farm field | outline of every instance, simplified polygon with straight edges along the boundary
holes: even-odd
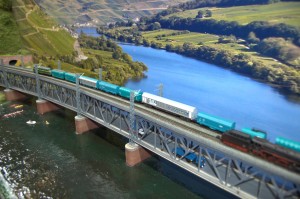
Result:
[[[244,53],[252,57],[255,61],[260,61],[270,66],[278,64],[278,61],[272,58],[263,56],[256,52],[251,50],[244,45],[236,43],[230,43],[226,44],[218,43],[219,36],[217,35],[192,32],[172,36],[180,31],[167,29],[162,29],[160,30],[142,32],[143,37],[150,41],[155,41],[156,43],[160,43],[164,46],[167,44],[172,44],[175,46],[184,44],[186,42],[192,43],[194,46],[198,46],[203,45],[210,46],[218,49],[222,49],[230,52],[234,54]],[[165,34],[167,36],[160,37]],[[284,64],[281,65],[284,66]]]
[[[199,10],[207,10],[207,9],[212,11],[212,18],[218,20],[232,21],[236,21],[240,24],[247,24],[253,21],[267,21],[271,23],[283,23],[298,27],[300,28],[300,2],[281,2],[272,4],[264,5],[258,5],[240,6],[224,8],[212,7],[201,8],[193,10],[188,10],[183,12],[177,13],[172,14],[165,17],[176,16],[185,18],[190,17],[194,18],[197,14]]]

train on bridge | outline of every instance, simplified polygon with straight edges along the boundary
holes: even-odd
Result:
[[[240,131],[235,129],[236,123],[198,111],[197,108],[159,96],[140,91],[134,91],[132,89],[120,86],[81,75],[79,78],[79,83],[84,86],[122,97],[129,100],[131,92],[134,92],[134,99],[136,102],[148,105],[169,113],[189,120],[207,128],[211,129],[220,133],[218,137],[226,145],[244,152],[252,154],[289,169],[300,173],[300,143],[280,137],[276,138],[276,142],[272,143],[268,141],[266,132],[256,129],[244,128]],[[76,83],[76,74],[64,71],[41,66],[38,66],[37,71],[40,74],[51,76],[58,79],[65,80],[69,82]],[[176,156],[181,156],[182,151],[178,148]],[[204,164],[203,159],[200,165]],[[197,162],[200,160],[194,160]]]

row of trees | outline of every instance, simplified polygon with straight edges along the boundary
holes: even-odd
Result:
[[[234,21],[223,21],[225,20],[218,21],[214,19],[185,18],[173,17],[167,18],[169,19],[162,18],[158,21],[154,21],[150,19],[146,21],[138,23],[137,26],[141,29],[149,24],[157,22],[160,24],[161,28],[180,30],[188,30],[194,32],[204,33],[208,33],[222,35],[233,35],[237,37],[247,39],[250,32],[254,32],[259,39],[264,39],[270,37],[281,37],[287,40],[292,40],[293,43],[300,46],[300,32],[297,28],[283,23],[277,24],[270,24],[269,22],[261,21],[255,21],[250,23],[246,25],[241,25]]]
[[[112,52],[112,57],[110,58],[117,60],[123,64],[119,66],[114,65],[113,63],[109,63],[108,60],[104,60],[104,59],[101,55],[97,54],[94,56],[85,60],[79,61],[78,65],[83,68],[95,71],[95,66],[100,67],[105,71],[105,80],[121,85],[130,78],[137,79],[144,77],[144,71],[147,71],[147,66],[141,62],[133,61],[130,55],[123,52],[122,48],[116,44],[112,39],[108,39],[104,36],[98,37],[97,38],[85,35],[86,34],[81,34],[78,40],[82,48],[92,49],[97,50],[102,50]]]
[[[294,45],[290,42],[282,38],[266,38],[260,42],[256,45],[253,46],[254,49],[259,52],[263,54],[268,56],[273,57],[284,62],[291,62],[300,57],[300,49],[299,47]],[[293,67],[300,68],[300,66],[294,65],[292,66],[295,66]]]
[[[242,74],[274,84],[278,85],[284,90],[298,94],[300,94],[300,75],[299,71],[289,67],[281,65],[280,64],[276,65],[269,66],[261,62],[255,61],[251,59],[251,57],[246,54],[241,53],[239,54],[233,54],[228,51],[223,50],[207,46],[203,46],[197,47],[190,43],[185,43],[181,46],[175,46],[172,44],[166,44],[166,50],[171,52],[175,52],[182,55],[195,58],[202,60],[225,67]]]
[[[267,4],[279,2],[281,0],[195,0],[193,1],[189,1],[167,9],[157,14],[154,18],[158,19],[164,16],[166,16],[170,14],[186,10],[188,10],[206,7],[221,7],[240,6],[246,5],[263,4]]]

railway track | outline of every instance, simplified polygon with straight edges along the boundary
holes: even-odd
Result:
[[[201,126],[198,124],[192,121],[186,121],[183,119],[156,109],[139,103],[135,103],[135,111],[149,116],[157,120],[163,121],[164,123],[168,123],[169,125],[176,126],[176,128],[187,130],[191,133],[218,141],[220,140],[216,138],[221,135],[220,134],[214,131]],[[97,90],[96,90],[82,86],[79,86],[82,90],[102,97],[109,101],[111,100],[118,104],[128,107],[130,106],[130,102],[126,99],[124,99],[120,97]],[[66,81],[51,77],[52,76],[42,76],[53,80],[60,83],[68,85],[74,88],[74,84]],[[33,75],[33,73],[31,69],[19,68],[9,67],[9,70],[17,71],[17,72],[21,70],[26,73]]]

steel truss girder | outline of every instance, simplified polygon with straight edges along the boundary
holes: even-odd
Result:
[[[32,95],[36,95],[36,82],[34,77],[30,75],[26,76],[24,76],[24,74],[18,72],[12,71],[7,71],[6,74],[7,79],[6,83],[7,85],[6,87],[30,94]]]
[[[128,138],[132,138],[134,142],[198,176],[235,195],[244,198],[296,198],[300,196],[300,188],[299,183],[294,183],[276,174],[267,172],[267,168],[259,168],[248,162],[240,160],[228,153],[215,149],[213,145],[208,145],[187,135],[182,134],[180,130],[175,129],[167,124],[156,122],[156,119],[142,113],[136,113],[133,132],[135,136],[130,136],[129,108],[115,102],[109,100],[102,96],[90,93],[86,90],[80,89],[80,104],[81,114]],[[40,89],[42,98],[53,102],[77,112],[76,92],[76,88],[59,82],[44,76],[40,76]],[[37,96],[34,75],[22,74],[22,72],[18,72],[7,70],[8,87]],[[191,153],[195,154],[199,160],[204,157],[206,161],[205,166],[192,162],[188,162],[187,158]],[[2,67],[0,67],[0,85],[5,86],[5,74]],[[177,147],[181,147],[185,153],[179,157],[177,155]]]

